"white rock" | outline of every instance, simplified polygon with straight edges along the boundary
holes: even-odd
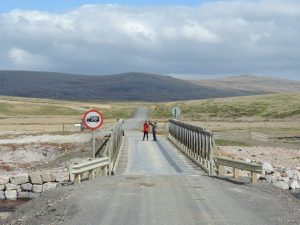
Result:
[[[4,200],[6,198],[4,192],[5,191],[0,191],[0,200]]]
[[[43,190],[43,185],[33,185],[33,188],[32,189],[34,193],[41,193]]]
[[[29,177],[30,183],[35,184],[43,184],[41,175],[37,173],[33,173],[29,174]]]
[[[264,171],[268,174],[270,174],[274,172],[274,168],[273,167],[270,163],[266,162],[264,162],[263,165],[263,171]]]
[[[50,189],[56,188],[57,184],[58,183],[49,182],[44,184],[43,185],[43,192],[44,192]]]
[[[245,159],[244,161],[248,163],[251,163],[253,161],[249,159]]]
[[[34,193],[30,192],[22,192],[18,193],[18,198],[21,199],[31,199],[35,197]]]
[[[55,181],[60,182],[61,183],[65,181],[64,173],[63,172],[59,172],[55,174]]]
[[[281,181],[282,181],[286,183],[287,184],[289,184],[290,179],[287,177],[282,177],[278,180]]]
[[[274,174],[268,174],[270,175],[266,175],[265,178],[269,183],[276,183],[278,181],[279,177]]]
[[[0,185],[0,191],[3,191],[5,189],[5,185]]]
[[[5,185],[7,191],[12,190],[17,190],[18,188],[18,186],[14,184],[9,183]]]
[[[297,170],[293,170],[293,172],[297,180],[300,180],[300,172]]]
[[[272,175],[266,175],[265,178],[269,183],[272,183]]]
[[[274,187],[275,186],[281,189],[285,190],[289,189],[289,185],[286,183],[282,181],[277,181],[279,182],[274,183]]]
[[[292,170],[287,170],[287,177],[291,179],[294,177],[294,174]]]
[[[44,183],[50,182],[54,182],[55,181],[55,177],[52,173],[48,172],[49,173],[45,172],[41,174],[42,180]]]
[[[62,183],[68,181],[69,181],[70,177],[69,176],[69,172],[57,172],[55,175],[55,181]]]
[[[281,175],[278,171],[274,171],[273,176],[273,181],[276,181],[281,179]]]
[[[13,184],[19,185],[21,184],[28,183],[29,181],[28,174],[18,174],[16,175],[15,175],[11,177],[10,178],[10,182]]]
[[[4,185],[8,183],[9,183],[9,177],[7,176],[0,176],[0,185]]]
[[[7,190],[9,191],[5,191],[6,200],[7,199],[12,200],[16,200],[17,198],[17,191],[15,190]]]
[[[33,185],[30,183],[25,183],[27,184],[22,184],[21,187],[22,190],[25,191],[32,191],[32,189]]]
[[[291,180],[290,179],[289,186],[291,189],[295,189],[299,187],[298,181],[296,180]]]

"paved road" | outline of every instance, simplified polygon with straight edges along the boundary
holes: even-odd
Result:
[[[242,184],[238,185],[221,179],[211,178],[188,160],[163,137],[159,137],[157,143],[151,140],[142,142],[142,133],[137,130],[147,115],[147,109],[140,109],[132,120],[125,121],[125,138],[116,169],[116,176],[110,177],[100,177],[93,182],[84,184],[84,193],[78,196],[78,205],[79,211],[72,220],[65,224],[110,225],[254,225],[299,224],[299,217],[291,217],[289,209],[286,204],[270,192],[251,184]]]

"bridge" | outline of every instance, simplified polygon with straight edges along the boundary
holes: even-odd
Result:
[[[170,135],[159,135],[156,143],[149,134],[149,141],[143,141],[139,128],[147,117],[147,109],[142,108],[138,110],[132,119],[126,120],[123,126],[125,135],[118,154],[110,155],[110,170],[114,172],[114,176],[99,176],[91,182],[84,182],[76,187],[84,193],[75,196],[78,212],[65,224],[92,225],[96,224],[123,225],[211,225],[246,225],[251,224],[264,225],[268,224],[272,225],[281,224],[286,215],[286,210],[282,209],[273,195],[258,188],[252,183],[248,181],[244,183],[235,182],[222,177],[216,176],[217,166],[212,157],[213,151],[213,143],[212,134],[204,129],[182,124],[178,121],[174,121],[169,124]]]

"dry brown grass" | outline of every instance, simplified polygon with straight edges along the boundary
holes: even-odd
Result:
[[[49,132],[68,131],[79,131],[79,127],[75,127],[75,123],[80,123],[85,112],[91,109],[95,109],[100,111],[103,114],[104,120],[103,128],[108,127],[119,118],[127,118],[131,116],[134,111],[143,104],[136,102],[89,102],[63,101],[47,99],[38,99],[14,97],[0,96],[0,137],[4,135],[8,132],[15,133]]]

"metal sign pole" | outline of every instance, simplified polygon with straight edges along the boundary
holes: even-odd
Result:
[[[93,143],[92,150],[92,157],[95,158],[95,143],[96,145],[95,140],[95,132],[93,129],[92,134]]]

